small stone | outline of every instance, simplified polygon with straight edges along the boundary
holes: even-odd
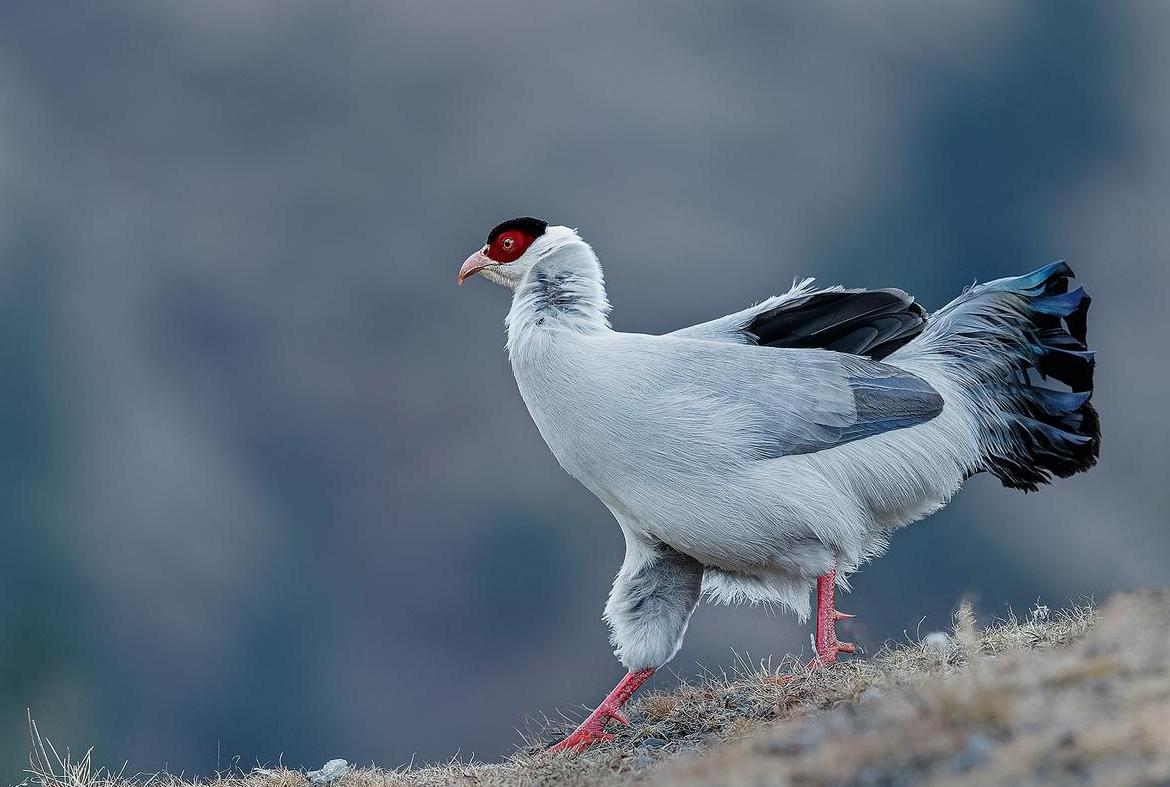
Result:
[[[310,782],[314,784],[327,784],[336,781],[351,771],[351,767],[345,759],[332,759],[327,762],[318,770],[308,772],[307,776]]]
[[[648,749],[659,749],[666,745],[666,741],[660,738],[654,737],[645,738],[641,743],[642,746]]]

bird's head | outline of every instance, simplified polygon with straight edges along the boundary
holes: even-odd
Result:
[[[521,217],[505,221],[495,226],[488,234],[486,244],[467,258],[458,272],[458,284],[478,273],[492,282],[514,289],[523,281],[526,275],[538,262],[546,261],[546,266],[553,262],[552,257],[565,257],[565,262],[578,255],[559,253],[574,250],[589,250],[574,230],[561,226],[551,226],[543,220],[530,217]]]

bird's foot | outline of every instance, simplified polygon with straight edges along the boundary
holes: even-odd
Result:
[[[835,626],[838,621],[854,618],[854,615],[842,613],[831,607],[818,616],[818,623],[815,637],[812,637],[815,655],[800,672],[767,679],[769,683],[788,684],[798,676],[834,664],[840,654],[852,654],[860,651],[854,643],[838,641]]]
[[[629,726],[629,720],[615,707],[611,707],[604,702],[566,738],[548,749],[551,753],[566,751],[579,753],[596,743],[612,741],[615,735],[604,731],[606,724],[611,719],[625,726]]]
[[[605,731],[606,725],[611,719],[624,726],[629,726],[629,720],[620,710],[638,687],[654,673],[655,669],[643,669],[626,675],[618,685],[586,719],[566,738],[548,749],[550,753],[565,752],[580,753],[594,744],[613,740],[614,735]]]
[[[857,651],[857,647],[854,643],[838,641],[836,633],[836,623],[842,620],[852,619],[854,615],[843,613],[830,606],[818,619],[817,635],[814,640],[814,649],[817,655],[805,666],[807,671],[827,666],[835,662],[841,653],[852,654]]]
[[[806,663],[799,672],[766,678],[766,682],[775,683],[783,685],[790,683],[799,676],[828,666],[835,663],[839,654],[853,654],[859,650],[854,643],[836,641],[817,651],[817,655]]]
[[[834,637],[823,646],[816,649],[817,655],[809,661],[805,668],[808,671],[828,666],[836,661],[839,654],[854,654],[857,650],[857,646],[850,642],[840,642]],[[853,617],[850,615],[844,615],[841,617]]]

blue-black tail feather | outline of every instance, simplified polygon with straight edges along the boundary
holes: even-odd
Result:
[[[1065,478],[1095,465],[1100,447],[1100,421],[1091,401],[1095,358],[1087,343],[1087,314],[1091,299],[1082,288],[1069,289],[1074,273],[1064,262],[1057,262],[1026,275],[975,286],[935,316],[945,324],[954,349],[938,348],[968,368],[973,388],[987,408],[988,435],[981,468],[995,475],[1005,486],[1032,491],[1056,476]]]
[[[1008,421],[1015,452],[987,456],[987,469],[1007,486],[1033,491],[1053,476],[1066,477],[1091,468],[1098,459],[1100,443],[1100,421],[1091,401],[1096,355],[1087,347],[1087,314],[1091,299],[1081,287],[1069,290],[1073,272],[1064,262],[1058,262],[1015,280],[1001,280],[999,289],[1020,299],[1021,312],[1030,319],[1024,329],[1029,351],[1021,357],[1021,369],[1010,399],[1021,405]],[[1069,390],[1053,389],[1044,384],[1054,380]]]

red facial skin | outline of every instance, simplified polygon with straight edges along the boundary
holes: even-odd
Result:
[[[517,230],[513,230],[500,234],[486,249],[486,257],[499,264],[505,264],[513,262],[525,253],[534,240],[532,236]]]
[[[536,238],[518,230],[512,230],[501,234],[481,250],[474,253],[465,261],[458,274],[457,280],[459,284],[469,277],[492,265],[503,265],[513,262],[523,255]]]

